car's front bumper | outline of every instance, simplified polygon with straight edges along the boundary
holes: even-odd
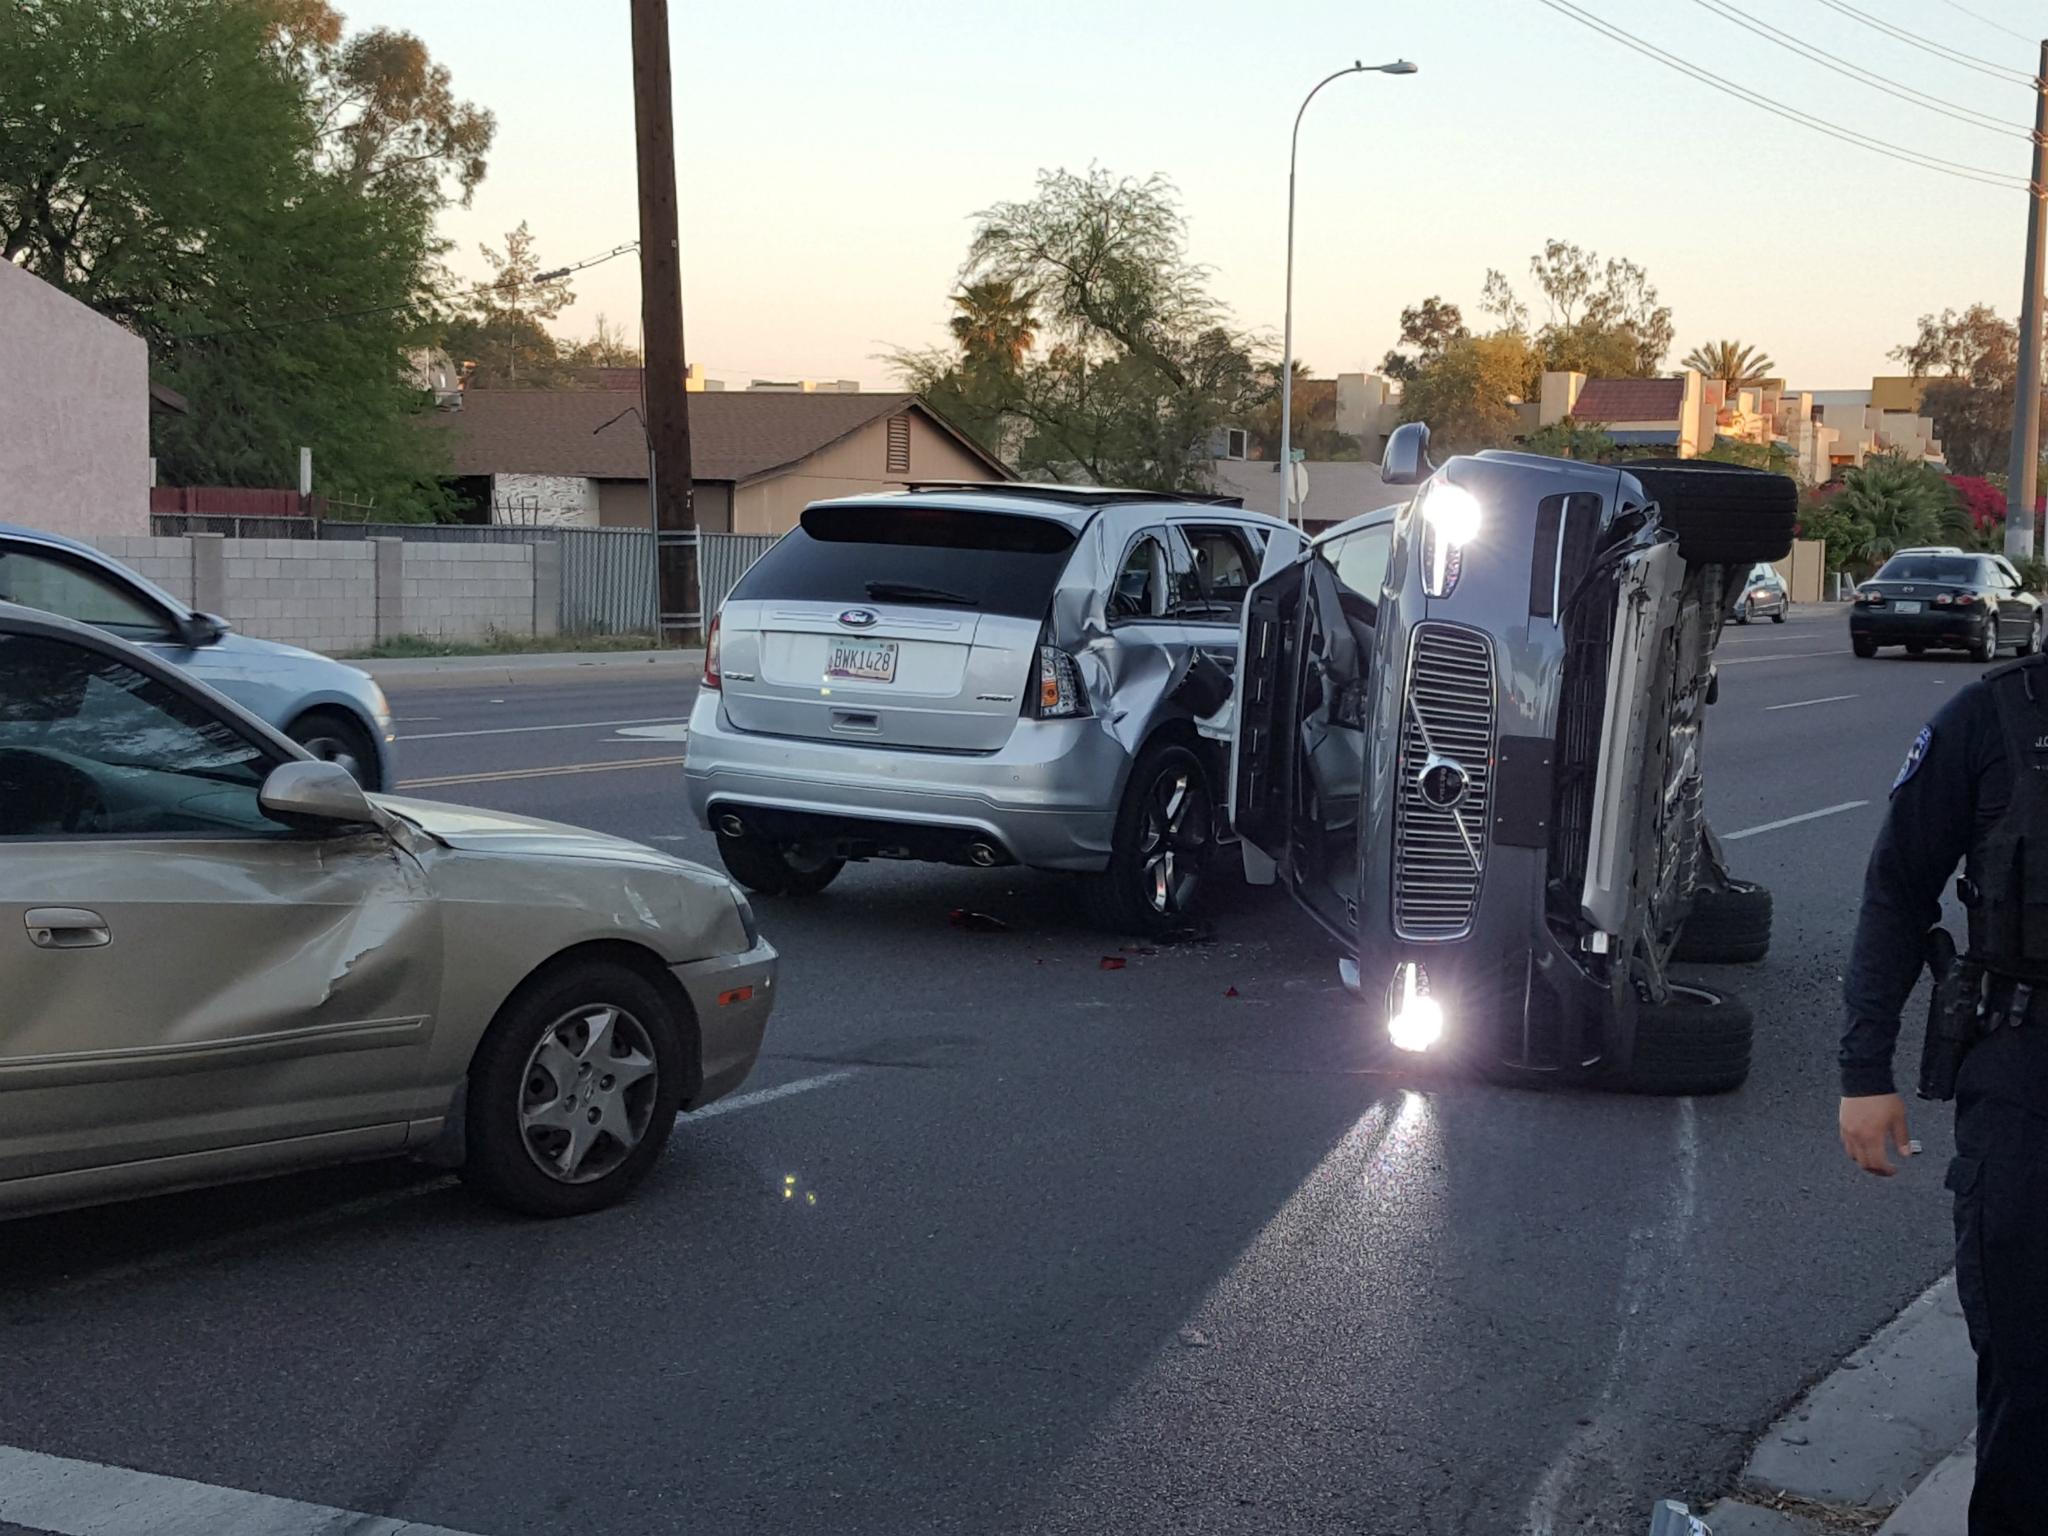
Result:
[[[1915,645],[1967,647],[1979,641],[1992,621],[1983,608],[1931,607],[1917,614],[1900,614],[1893,610],[1862,607],[1852,610],[1849,619],[1851,639],[1865,639],[1879,645]]]
[[[684,1107],[697,1109],[732,1092],[748,1077],[757,1060],[774,1000],[778,963],[778,952],[765,940],[760,939],[746,952],[712,957],[671,967],[672,973],[688,998],[696,1020],[699,1043],[699,1068],[696,1085]]]
[[[700,825],[712,829],[725,814],[780,840],[818,839],[906,849],[916,858],[965,858],[973,844],[987,843],[1006,860],[1046,869],[1097,870],[1105,867],[1130,756],[1100,720],[1020,721],[1008,745],[987,755],[946,754],[740,732],[727,723],[717,692],[701,691],[692,713],[684,773],[689,803]]]

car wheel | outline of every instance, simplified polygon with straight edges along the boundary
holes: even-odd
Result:
[[[1747,625],[1750,620],[1749,604],[1745,602],[1735,609],[1734,618],[1735,622],[1740,625]]]
[[[1702,887],[1694,893],[1692,909],[1679,934],[1672,958],[1682,963],[1713,964],[1738,964],[1760,962],[1769,952],[1773,911],[1772,895],[1766,888],[1749,882],[1731,881],[1726,888]]]
[[[1198,900],[1208,860],[1215,844],[1215,809],[1207,772],[1194,752],[1183,746],[1167,743],[1146,748],[1135,764],[1117,816],[1108,869],[1087,879],[1087,909],[1096,925],[1119,932],[1156,936],[1182,926]]]
[[[1907,644],[1904,648],[1908,656],[1915,657],[1924,657],[1928,649],[1925,644],[1915,642]]]
[[[1773,623],[1782,624],[1786,622],[1788,611],[1787,606],[1781,604],[1771,615]]]
[[[374,791],[382,788],[374,742],[367,731],[352,717],[332,709],[313,709],[302,715],[287,728],[286,735],[316,758],[342,765],[365,790]]]
[[[646,1174],[667,1143],[685,1088],[685,1034],[667,997],[638,970],[611,960],[570,964],[520,989],[492,1022],[473,1058],[465,1107],[463,1179],[482,1195],[522,1214],[553,1217],[594,1211],[624,1197]]]
[[[2043,634],[2041,613],[2037,612],[2030,619],[2026,635],[2016,646],[2015,655],[2021,657],[2031,656],[2039,653],[2042,647]]]
[[[1864,636],[1852,636],[1852,651],[1857,658],[1869,659],[1875,657],[1879,648],[1874,640]]]
[[[1981,663],[1987,663],[1996,659],[1999,647],[1997,634],[1996,621],[1992,619],[1986,623],[1969,648],[1969,655],[1972,660]]]
[[[1754,1018],[1749,1007],[1733,995],[1690,984],[1672,986],[1664,1003],[1644,1003],[1639,1007],[1632,1065],[1621,1081],[1630,1092],[1679,1096],[1728,1092],[1742,1085],[1750,1071]]]
[[[843,871],[845,860],[826,855],[811,854],[793,845],[780,845],[749,836],[732,837],[720,831],[716,837],[722,863],[734,880],[758,894],[782,896],[811,896],[823,891]]]

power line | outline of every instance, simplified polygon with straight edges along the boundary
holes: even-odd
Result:
[[[1784,104],[1685,61],[1564,0],[1538,0],[1551,9],[1709,87],[1779,117],[1828,136],[1925,169],[1936,170],[1979,183],[2009,189],[2028,188],[2028,179],[1946,160],[1868,136]]]
[[[232,336],[264,334],[311,325],[334,323],[423,307],[435,297],[430,295],[394,303],[326,313],[267,323],[192,333],[175,337],[180,342],[207,340]],[[538,274],[520,286],[529,287],[559,280],[573,274],[604,263],[638,248],[638,242],[631,242],[565,267]],[[437,297],[459,299],[503,290],[499,283],[485,283]]]
[[[1951,8],[1979,22],[1983,25],[2024,43],[2037,44],[2040,40],[2028,36],[1989,17],[1983,15],[1967,6],[1960,4],[1958,0],[1942,0]]]
[[[1753,32],[1836,73],[1868,85],[1887,94],[1974,126],[2029,140],[2032,136],[2023,126],[1929,94],[1835,58],[1820,49],[1774,27],[1747,16],[1723,0],[1693,0],[1724,19]]]
[[[1895,38],[1946,60],[1994,77],[2029,86],[2033,85],[2033,76],[1951,48],[1936,40],[1897,26],[1844,0],[1818,0],[1825,6]]]

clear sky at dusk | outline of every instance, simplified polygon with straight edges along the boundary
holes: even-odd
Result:
[[[1261,7],[1196,0],[1039,0],[1039,4],[858,0],[672,0],[688,353],[716,376],[802,375],[890,382],[879,352],[937,341],[976,208],[1029,193],[1041,166],[1167,174],[1182,190],[1192,252],[1243,326],[1280,330],[1288,124],[1309,85],[1352,59],[1418,61],[1418,76],[1345,78],[1319,96],[1302,127],[1296,282],[1296,352],[1321,374],[1372,367],[1394,339],[1400,308],[1434,292],[1473,310],[1489,265],[1526,284],[1527,258],[1552,236],[1643,263],[1676,315],[1678,356],[1698,342],[1733,335],[1767,348],[1795,387],[1864,387],[1923,312],[1985,300],[2010,317],[2018,308],[2025,194],[1899,163],[1772,117],[1646,60],[1534,0],[1291,0]],[[590,256],[637,234],[626,0],[336,0],[352,26],[395,25],[418,32],[464,94],[498,113],[500,134],[474,205],[445,219],[459,272],[482,274],[475,245],[527,219],[550,265]],[[1815,0],[1746,0],[1737,9],[1845,62],[2012,123],[2010,136],[1946,118],[1828,72],[1691,0],[1579,0],[1584,8],[1703,67],[1824,119],[1948,160],[2024,177],[2032,93],[1899,42]],[[2048,27],[2048,10],[2014,1],[1858,0],[1861,10],[2002,65],[2031,70],[2037,49],[1999,30]],[[598,312],[637,327],[637,270],[630,256],[583,274],[559,330],[586,334]]]

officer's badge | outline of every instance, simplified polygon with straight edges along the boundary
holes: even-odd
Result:
[[[1931,745],[1932,737],[1932,726],[1924,726],[1917,736],[1891,787],[1892,795],[1908,782],[1920,768]]]

